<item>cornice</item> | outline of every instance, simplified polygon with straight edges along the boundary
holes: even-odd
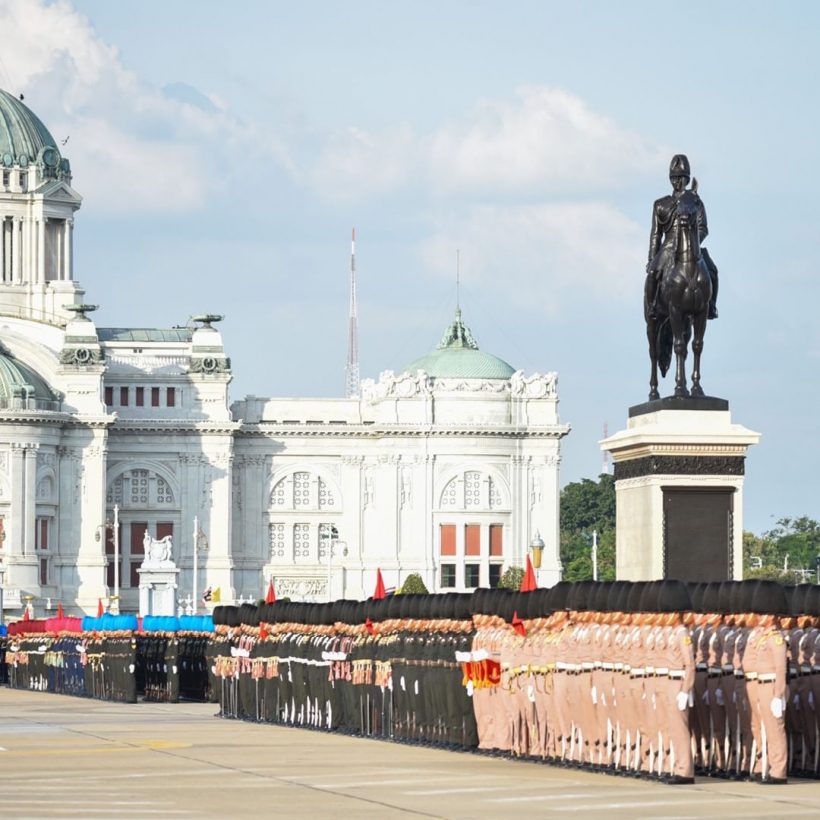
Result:
[[[342,426],[262,423],[260,424],[242,424],[237,434],[242,437],[323,438],[350,438],[369,439],[418,437],[486,437],[520,439],[561,439],[571,431],[570,425],[552,425],[539,427],[505,426],[489,426],[401,425],[348,425]]]
[[[233,434],[239,432],[242,422],[228,421],[187,420],[181,419],[118,419],[111,432],[131,434],[154,433],[220,434]]]

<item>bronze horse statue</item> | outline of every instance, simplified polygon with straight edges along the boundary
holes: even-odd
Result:
[[[713,287],[713,279],[718,272],[706,250],[701,248],[697,222],[698,211],[702,206],[697,193],[697,182],[693,180],[692,188],[683,192],[676,202],[676,213],[671,232],[671,240],[661,253],[657,273],[660,278],[655,305],[644,304],[651,364],[650,389],[649,400],[660,399],[658,389],[658,367],[663,377],[669,371],[673,351],[676,357],[675,397],[702,397],[700,362]],[[685,363],[690,340],[694,357],[691,392],[687,387]]]

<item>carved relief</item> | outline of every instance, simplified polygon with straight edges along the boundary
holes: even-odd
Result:
[[[718,475],[741,476],[745,474],[745,458],[741,456],[649,456],[622,462],[614,463],[614,477],[616,481],[654,475],[688,475],[699,476]]]
[[[557,398],[557,373],[551,372],[543,375],[536,373],[529,377],[525,377],[523,371],[519,370],[510,377],[510,390],[512,395],[521,398]]]
[[[205,356],[192,358],[189,367],[189,372],[209,375],[230,372],[231,366],[230,358],[222,356]]]
[[[327,594],[327,583],[326,579],[311,578],[303,577],[277,577],[274,583],[276,593],[278,597],[303,598],[324,598]]]
[[[84,367],[100,365],[104,362],[104,355],[99,348],[77,347],[72,348],[63,348],[60,354],[60,364],[79,368]]]
[[[373,469],[369,467],[366,467],[363,472],[364,491],[363,494],[363,506],[367,507],[374,503],[374,486]]]
[[[412,507],[412,470],[408,467],[402,467],[400,476],[401,480],[401,500],[400,498],[401,507]]]

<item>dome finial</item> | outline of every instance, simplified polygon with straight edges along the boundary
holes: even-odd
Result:
[[[448,327],[437,349],[454,348],[467,348],[475,350],[479,349],[477,344],[468,327],[462,322],[461,311],[457,306],[454,320]]]

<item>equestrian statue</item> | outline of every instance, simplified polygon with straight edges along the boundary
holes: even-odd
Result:
[[[651,363],[649,400],[658,400],[658,367],[664,377],[670,367],[673,351],[676,359],[675,397],[702,397],[700,361],[707,320],[717,318],[718,269],[701,243],[708,233],[705,209],[697,190],[697,180],[693,178],[690,188],[690,166],[687,157],[679,154],[672,158],[669,174],[673,192],[654,202],[645,288],[644,308]],[[690,340],[694,357],[691,390],[687,387],[685,365]]]

